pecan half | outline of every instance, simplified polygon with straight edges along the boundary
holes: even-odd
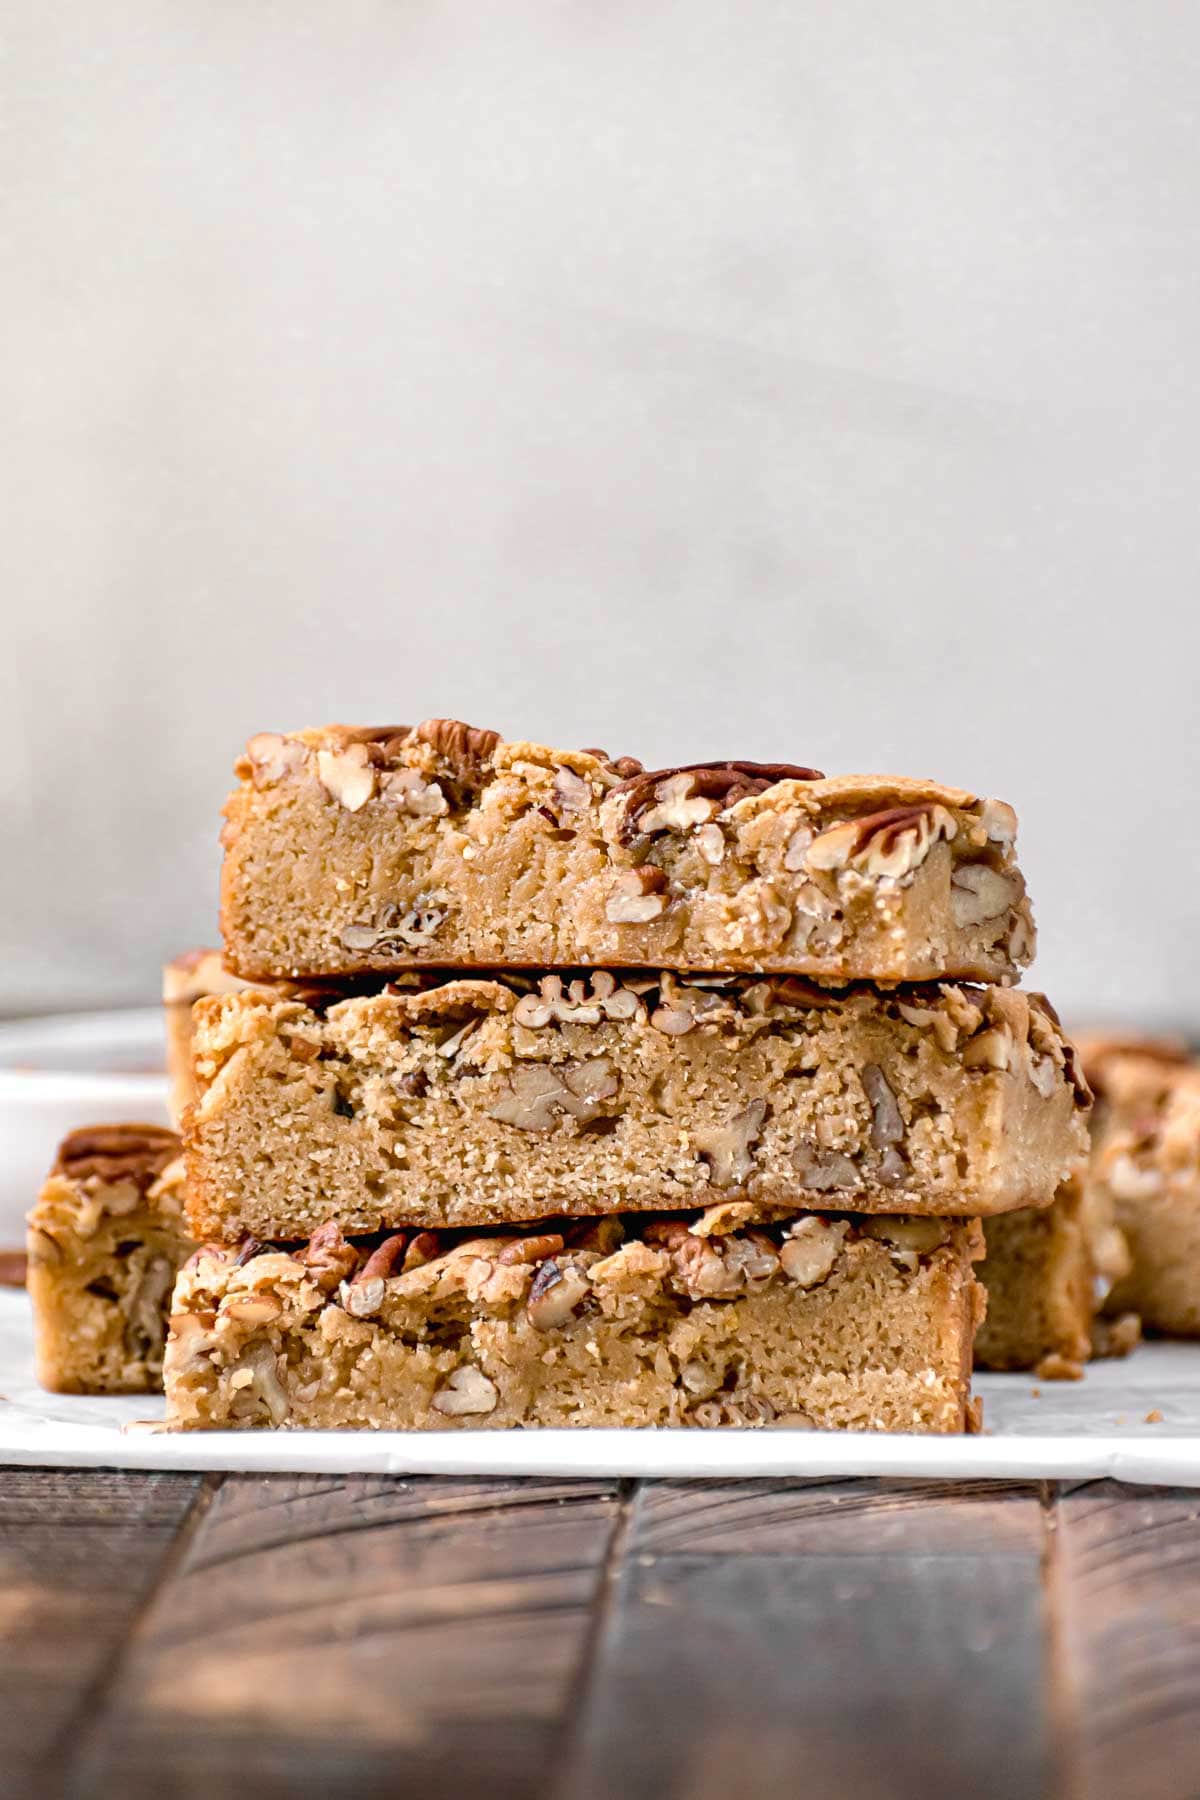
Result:
[[[681,830],[706,821],[743,798],[763,792],[782,780],[822,780],[821,771],[797,765],[727,761],[695,764],[638,773],[613,789],[606,803],[617,803],[617,840],[627,845],[641,836],[668,830]]]
[[[141,1189],[148,1187],[181,1152],[178,1136],[168,1129],[151,1125],[119,1124],[76,1129],[65,1137],[60,1145],[53,1172],[76,1182],[92,1178],[114,1184],[120,1180],[132,1181]]]
[[[353,1285],[369,1280],[390,1278],[398,1261],[402,1258],[408,1238],[407,1232],[401,1231],[385,1237],[376,1248],[371,1251],[361,1268],[353,1278]]]
[[[501,1265],[515,1265],[539,1262],[562,1251],[564,1247],[563,1237],[557,1233],[542,1233],[512,1240],[500,1251],[497,1260]]]

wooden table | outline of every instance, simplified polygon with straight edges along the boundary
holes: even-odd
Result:
[[[0,1469],[0,1792],[9,1800],[31,1795],[277,1796],[632,1797],[799,1795],[805,1800],[1063,1795],[1064,1800],[1193,1800],[1200,1792],[1200,1493],[1093,1483],[1070,1487],[865,1481],[707,1483],[219,1476]]]

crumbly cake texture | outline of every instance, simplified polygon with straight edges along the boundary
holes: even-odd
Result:
[[[192,1006],[198,998],[241,991],[247,984],[225,968],[222,952],[211,948],[196,948],[180,955],[164,965],[162,973],[162,995],[164,1011],[168,1084],[168,1112],[177,1127],[185,1108],[196,1096],[192,1062]]]
[[[444,1429],[453,1427],[767,1425],[912,1432],[958,1432],[977,1422],[969,1398],[972,1339],[984,1299],[971,1270],[983,1247],[977,1222],[810,1214],[764,1219],[750,1202],[719,1202],[699,1215],[542,1221],[525,1232],[472,1235],[404,1232],[350,1243],[329,1223],[302,1248],[203,1248],[183,1267],[175,1292],[165,1371],[168,1421],[177,1428],[223,1427]]]
[[[154,1391],[161,1386],[163,1347],[170,1296],[177,1270],[192,1249],[182,1221],[183,1164],[177,1135],[158,1126],[125,1124],[79,1129],[64,1140],[54,1167],[28,1217],[28,1287],[33,1311],[38,1379],[48,1390],[65,1393],[130,1393]]]
[[[1095,1217],[1109,1216],[1128,1243],[1129,1270],[1115,1282],[1105,1304],[1108,1311],[1138,1312],[1147,1330],[1189,1337],[1200,1336],[1200,1069],[1177,1040],[1090,1038],[1081,1039],[1081,1051],[1096,1085],[1097,1103],[1086,1192]]]
[[[1130,1263],[1122,1236],[1110,1226],[1097,1232],[1086,1204],[1082,1179],[1066,1182],[1050,1208],[1019,1210],[983,1221],[987,1255],[978,1272],[988,1295],[987,1314],[975,1342],[976,1366],[998,1370],[1031,1370],[1044,1379],[1081,1377],[1084,1365],[1092,1356],[1125,1354],[1139,1339],[1137,1316],[1127,1314],[1109,1321],[1097,1320],[1096,1311]]]
[[[420,963],[464,967],[609,965],[698,970],[794,972],[837,985],[859,979],[889,984],[943,978],[1009,982],[1032,960],[1035,932],[1014,850],[1016,816],[1006,804],[932,782],[877,776],[824,777],[801,766],[723,762],[646,772],[634,759],[513,742],[449,719],[413,727],[329,728],[253,737],[235,769],[241,783],[226,805],[221,924],[230,967],[254,979],[395,970]]]
[[[586,978],[451,980],[419,992],[385,992],[320,1009],[258,989],[196,1003],[196,1068],[202,1096],[185,1117],[189,1219],[195,1239],[301,1238],[332,1217],[349,1233],[418,1225],[434,1228],[703,1205],[717,1194],[795,1207],[971,1216],[1048,1202],[1085,1151],[1087,1094],[1053,1014],[1040,997],[1017,990],[942,986],[890,995],[863,988],[838,994],[798,980],[642,978],[599,971]]]

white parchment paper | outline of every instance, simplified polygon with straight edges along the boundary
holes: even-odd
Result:
[[[1200,1344],[1144,1344],[1126,1360],[1093,1364],[1081,1382],[1040,1383],[1025,1375],[976,1377],[985,1408],[984,1435],[959,1439],[795,1431],[630,1431],[262,1432],[173,1434],[146,1428],[162,1418],[162,1401],[147,1397],[111,1399],[47,1395],[34,1379],[28,1300],[23,1293],[0,1292],[0,1463],[178,1470],[433,1473],[488,1475],[720,1477],[888,1475],[939,1478],[1059,1478],[1112,1476],[1126,1481],[1200,1486]]]

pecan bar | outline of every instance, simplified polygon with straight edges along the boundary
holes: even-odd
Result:
[[[64,1140],[52,1171],[28,1217],[28,1287],[33,1309],[38,1377],[44,1387],[62,1393],[128,1393],[153,1391],[161,1387],[162,1357],[169,1298],[178,1267],[193,1250],[182,1221],[183,1164],[176,1134],[156,1126],[124,1124],[76,1130]]]
[[[1088,1206],[1081,1178],[1066,1183],[1050,1208],[1018,1210],[983,1221],[987,1255],[979,1271],[987,1296],[987,1314],[976,1339],[975,1356],[978,1367],[1000,1370],[1032,1370],[1042,1379],[1078,1378],[1092,1356],[1126,1354],[1139,1339],[1137,1315],[1126,1313],[1108,1321],[1096,1317],[1117,1278],[1128,1270],[1129,1260],[1121,1233],[1113,1227],[1097,1228]]]
[[[940,986],[889,995],[862,988],[834,994],[793,977],[759,981],[623,976],[600,970],[585,978],[450,980],[420,992],[384,992],[319,1008],[257,988],[195,1006],[196,1064],[203,1095],[186,1117],[189,1219],[195,1239],[301,1238],[332,1217],[348,1232],[693,1207],[725,1194],[794,1207],[956,1215],[1047,1203],[1086,1149],[1086,1090],[1074,1077],[1070,1050],[1046,1002],[1019,990]]]
[[[1086,1191],[1095,1217],[1109,1217],[1128,1243],[1129,1267],[1115,1281],[1105,1303],[1106,1312],[1136,1311],[1147,1329],[1182,1336],[1200,1336],[1200,1069],[1183,1045],[1173,1040],[1098,1038],[1081,1038],[1080,1047],[1097,1099]]]
[[[423,962],[448,967],[619,965],[677,969],[794,972],[834,985],[860,979],[890,984],[940,978],[1009,981],[1033,958],[1034,928],[1013,851],[1016,817],[1006,804],[931,782],[871,775],[824,779],[816,770],[790,765],[720,762],[647,772],[635,760],[509,741],[454,721],[433,720],[414,727],[331,728],[254,736],[236,767],[241,783],[225,807],[222,931],[231,968],[254,979],[395,970]]]
[[[426,1429],[532,1426],[790,1425],[857,1430],[957,1432],[970,1422],[971,1343],[982,1301],[971,1268],[983,1247],[977,1222],[803,1214],[769,1220],[744,1201],[672,1218],[610,1217],[596,1221],[544,1220],[525,1232],[478,1235],[408,1232],[349,1243],[335,1224],[325,1224],[303,1248],[202,1249],[182,1270],[174,1297],[165,1373],[168,1420],[177,1427],[281,1427]]]

